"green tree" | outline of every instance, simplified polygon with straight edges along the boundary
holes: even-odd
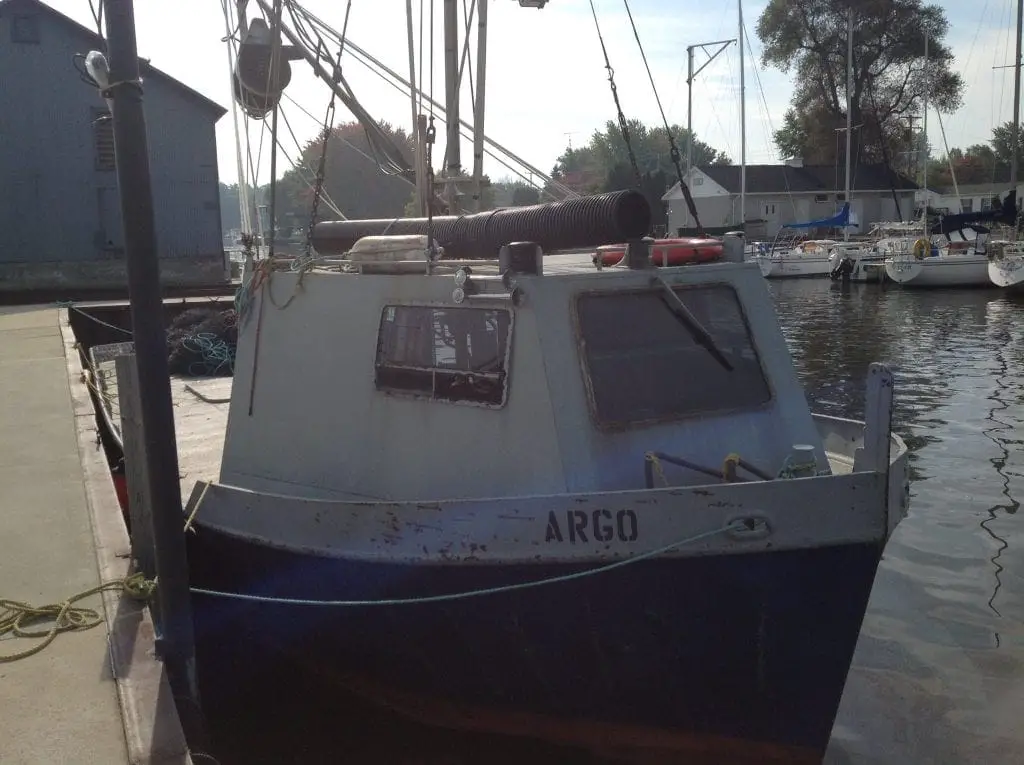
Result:
[[[328,136],[323,188],[326,195],[345,216],[352,219],[396,217],[402,215],[412,187],[407,179],[369,141],[365,132],[357,121],[335,126]],[[280,225],[292,224],[304,227],[308,225],[312,209],[316,173],[325,141],[322,134],[306,144],[294,168],[285,173],[277,183],[277,218]],[[412,165],[415,146],[404,131],[380,122],[382,128],[402,151],[405,164]],[[318,209],[318,220],[338,218],[337,214],[321,199]]]
[[[1008,122],[993,129],[991,145],[997,163],[1009,169],[1012,161],[1013,133],[1013,122]],[[1017,141],[1017,156],[1019,169],[1024,169],[1024,128],[1018,130]]]
[[[632,174],[627,146],[617,123],[609,120],[603,130],[596,130],[587,144],[576,148],[568,147],[558,159],[552,172],[552,177],[582,193],[596,193],[607,190],[610,177],[618,183],[626,181],[619,171],[611,172],[622,164],[630,170],[630,180],[617,188],[635,187],[636,181]],[[637,120],[628,120],[627,125],[632,149],[641,173],[657,173],[661,171],[674,181],[676,174],[671,158],[668,134],[663,127],[648,128]],[[693,161],[695,165],[731,164],[729,157],[694,136]],[[688,134],[685,128],[672,125],[671,130],[681,154],[681,164],[685,167]]]
[[[851,107],[852,124],[859,127],[852,136],[853,155],[867,161],[884,161],[883,145],[891,161],[913,145],[908,118],[917,118],[921,113],[926,85],[931,106],[949,114],[961,105],[963,78],[952,69],[953,53],[943,41],[949,28],[942,8],[915,0],[770,0],[758,20],[757,33],[764,46],[763,63],[794,75],[794,94],[782,127],[776,132],[775,142],[782,153],[816,163],[830,164],[845,152],[844,141],[837,141],[837,130],[846,125],[846,91],[848,8],[853,4],[853,43]],[[925,62],[925,35],[928,39],[928,56]]]

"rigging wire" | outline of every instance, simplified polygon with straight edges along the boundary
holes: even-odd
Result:
[[[614,80],[614,71],[611,66],[606,47],[602,35],[593,0],[589,0],[591,10],[605,62],[605,67],[608,73],[608,79],[616,108],[619,127],[623,137],[632,169],[636,180],[637,188],[642,189],[642,177],[638,167],[636,158],[631,144],[628,125],[622,110]]]
[[[379,169],[386,174],[412,176],[414,171],[392,139],[359,103],[342,72],[338,68],[334,73],[334,89],[341,100],[356,117],[366,134],[371,151],[377,159]],[[293,0],[289,0],[289,6],[296,34],[304,44],[319,51],[327,47],[324,41],[323,34],[340,46],[344,45],[342,36]],[[311,30],[306,28],[306,24],[310,26]],[[315,35],[317,42],[312,41]]]
[[[249,214],[248,184],[242,158],[241,141],[236,100],[232,97],[230,102],[232,125],[235,140],[236,170],[238,181],[238,187],[241,228],[248,234],[252,233],[252,223]],[[235,58],[235,34],[239,31],[240,21],[232,23],[228,0],[221,0],[222,9],[225,22],[226,37],[223,41],[227,46],[228,69],[228,78],[233,89],[233,66]]]
[[[681,168],[681,159],[679,150],[673,134],[666,117],[653,78],[630,8],[628,0],[623,0],[624,4],[652,89],[663,123],[670,146],[670,158],[674,166],[680,188],[683,193],[689,213],[693,217],[699,236],[704,237],[704,230],[699,218],[695,203],[688,185],[685,181]],[[691,134],[688,139],[692,142],[693,138]],[[593,10],[593,4],[591,0],[591,6]],[[607,62],[607,52],[605,56]]]

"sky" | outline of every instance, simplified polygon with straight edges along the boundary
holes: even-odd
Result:
[[[546,174],[567,145],[584,145],[592,133],[616,114],[589,0],[550,0],[544,9],[522,8],[516,0],[490,0],[487,45],[485,133]],[[947,40],[967,85],[963,109],[941,119],[949,147],[988,142],[993,127],[1012,118],[1013,68],[993,69],[1013,63],[1015,0],[939,0],[951,24]],[[139,53],[157,67],[227,108],[232,104],[224,14],[219,0],[135,0]],[[716,0],[631,0],[630,6],[668,122],[686,125],[686,46],[739,37],[738,4]],[[770,137],[786,110],[792,89],[788,75],[762,66],[755,24],[766,2],[742,3],[748,46],[745,50],[747,163],[780,162]],[[693,126],[698,138],[740,161],[739,50],[734,43],[696,78],[692,88]],[[622,2],[615,0],[594,0],[624,114],[653,126],[661,123],[657,104]],[[407,79],[409,70],[405,0],[352,0],[347,37]],[[371,115],[406,129],[411,122],[411,101],[347,54],[341,64],[355,95]],[[315,117],[284,100],[283,112],[300,145],[317,133],[331,93],[303,62],[293,62],[293,78],[285,93]],[[444,102],[442,0],[414,0],[414,35],[419,36],[419,7],[425,12],[423,88],[430,91],[429,17],[432,1],[435,9],[433,87],[434,100]],[[232,184],[238,177],[235,129],[230,110],[217,125],[220,180]],[[345,19],[346,0],[304,0],[305,7],[340,31]],[[260,184],[269,180],[269,137],[258,151],[260,127],[250,128],[252,159]],[[91,28],[95,27],[88,0],[45,0],[51,6]],[[280,128],[279,177],[299,152],[290,132]],[[935,111],[929,115],[929,138],[935,154],[945,153]],[[511,176],[509,170],[487,157],[483,169],[493,180]],[[468,83],[463,84],[462,117],[472,122]],[[472,165],[471,146],[462,142],[463,166]],[[443,152],[444,124],[438,123],[437,153]],[[352,118],[339,104],[338,120]],[[705,60],[695,51],[695,68]]]

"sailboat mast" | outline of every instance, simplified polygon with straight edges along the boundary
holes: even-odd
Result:
[[[1022,20],[1024,20],[1024,0],[1018,0],[1016,34],[1016,42],[1014,72],[1014,93],[1011,168],[1011,189],[1016,190],[1017,186],[1019,166],[1020,128],[1020,102],[1021,80],[1022,46]]]
[[[851,4],[848,10],[847,61],[846,67],[847,71],[846,84],[846,136],[845,159],[845,189],[844,200],[845,204],[850,204],[851,188],[851,151],[852,129],[852,102],[853,80],[853,8]],[[849,225],[844,227],[844,241],[849,241]]]
[[[740,218],[741,228],[745,233],[746,165],[746,133],[745,110],[745,75],[744,56],[745,42],[742,4],[742,0],[738,0],[738,36],[740,71],[740,111],[741,133],[741,145],[740,194]]]
[[[929,36],[926,28],[924,42],[925,76],[925,84],[923,98],[923,138],[922,145],[919,150],[919,156],[923,153],[923,173],[924,205],[922,211],[922,219],[927,235],[927,215],[928,203],[930,196],[928,190],[928,146],[927,142],[928,106],[928,99],[930,84],[930,71],[928,59],[929,47]]]

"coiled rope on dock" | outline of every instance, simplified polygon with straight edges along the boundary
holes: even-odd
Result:
[[[86,598],[107,591],[120,591],[133,599],[146,600],[151,598],[156,586],[156,581],[146,579],[140,572],[119,580],[103,583],[57,603],[40,606],[35,606],[19,601],[0,599],[0,638],[23,638],[36,639],[40,642],[28,649],[11,654],[0,654],[0,664],[13,662],[41,652],[63,632],[84,631],[98,626],[103,620],[98,610],[73,605]],[[49,622],[48,628],[38,629],[39,625]]]

